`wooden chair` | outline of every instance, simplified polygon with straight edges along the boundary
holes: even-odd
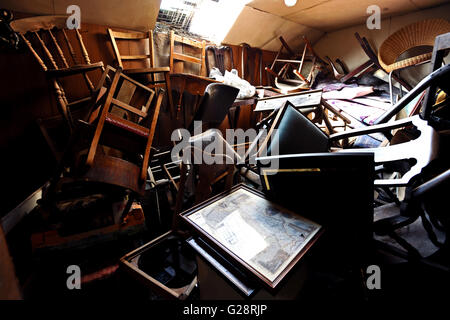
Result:
[[[206,51],[205,52],[206,41],[198,41],[177,35],[172,30],[170,33],[170,69],[171,73],[183,73],[184,71],[184,62],[191,63],[199,66],[199,76],[207,76],[206,71],[205,57]],[[180,43],[182,47],[182,52],[176,52],[176,43]],[[199,52],[200,56],[195,58],[190,52],[195,50]],[[181,72],[178,72],[177,69],[181,70]],[[183,62],[179,64],[176,62]],[[178,65],[174,65],[175,62]],[[186,47],[190,49],[184,48]]]
[[[91,63],[88,53],[85,46],[79,29],[69,30],[65,27],[68,16],[62,15],[55,16],[40,16],[11,21],[11,26],[18,34],[42,68],[53,87],[56,97],[58,109],[72,132],[76,122],[73,118],[73,112],[87,105],[97,98],[100,87],[95,87],[87,73],[91,71],[98,70],[104,71],[103,62]],[[66,93],[67,88],[63,88],[61,79],[72,75],[82,75],[85,83],[89,91],[90,95],[69,103]],[[87,117],[88,109],[86,112],[82,112],[82,118]],[[70,58],[65,57],[69,54]]]
[[[102,156],[98,149],[99,144],[110,146],[118,149],[133,156],[137,154],[142,155],[141,164],[138,176],[138,181],[135,181],[131,184],[135,186],[132,190],[139,193],[143,192],[143,186],[147,176],[147,171],[152,143],[159,114],[161,104],[164,93],[163,90],[159,92],[149,127],[144,126],[143,121],[147,117],[150,105],[154,95],[154,91],[149,88],[125,75],[120,67],[116,70],[109,65],[104,73],[113,72],[112,81],[105,96],[104,102],[97,114],[97,119],[94,112],[92,117],[91,122],[95,124],[95,132],[89,148],[86,163],[88,167],[95,167],[95,159]],[[121,101],[117,97],[124,82],[128,83],[143,91],[148,97],[144,99],[143,107],[139,109]],[[126,111],[126,118],[118,116],[111,108],[114,106]],[[136,100],[132,99],[132,101],[142,101]]]
[[[144,83],[150,88],[158,88],[165,87],[167,92],[168,97],[170,113],[172,117],[174,113],[173,101],[171,91],[171,85],[169,75],[171,68],[167,67],[155,67],[154,45],[153,38],[153,34],[151,30],[147,32],[118,32],[108,28],[108,32],[118,66],[123,69],[123,72],[133,78],[143,81],[142,77],[146,77]],[[117,41],[125,41],[132,42],[141,41],[144,40],[148,42],[149,50],[149,54],[121,55]],[[163,73],[164,80],[157,79],[156,75]],[[137,61],[141,66],[137,67]]]
[[[206,46],[206,61],[207,75],[209,76],[211,70],[216,66],[219,70],[223,75],[227,69],[229,71],[234,68],[233,56],[233,52],[231,47],[227,46]]]
[[[391,35],[383,42],[378,51],[378,59],[381,66],[389,75],[389,79],[391,99],[391,103],[394,104],[392,77],[393,72],[398,72],[403,69],[429,62],[432,56],[432,52],[429,52],[412,57],[397,61],[402,54],[413,48],[424,46],[433,46],[435,39],[438,35],[450,32],[450,23],[444,19],[427,19],[407,26],[402,28]]]
[[[303,51],[301,55],[296,54],[289,46],[284,39],[280,35],[281,46],[270,68],[265,68],[266,71],[274,77],[275,85],[278,88],[287,92],[291,92],[299,90],[308,90],[314,81],[315,77],[315,71],[321,69],[320,64],[326,65],[314,51],[311,45],[306,37],[303,37],[305,44]],[[309,70],[308,75],[304,76],[304,67],[306,61],[311,61],[311,67]],[[280,56],[282,52],[284,48],[292,58],[290,59],[281,59]],[[275,68],[278,63],[283,63],[283,66],[279,69],[278,73],[275,72]],[[294,68],[297,64],[299,68]]]
[[[241,78],[247,80],[250,84],[259,86],[263,85],[263,55],[262,50],[258,48],[254,48],[244,42],[241,46]]]
[[[349,72],[345,71],[346,74],[342,77],[341,76],[339,80],[344,83],[356,76],[360,76],[370,71],[378,70],[379,69],[384,71],[378,60],[377,54],[372,48],[368,40],[364,37],[361,37],[356,31],[355,36],[358,42],[367,56],[369,60],[368,60],[353,70]],[[393,79],[400,83],[405,88],[410,91],[412,88],[406,81],[399,76],[392,74]],[[340,64],[342,67],[343,65],[342,61]],[[335,61],[340,61],[338,59]]]

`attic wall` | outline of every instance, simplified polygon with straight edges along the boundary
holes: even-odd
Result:
[[[348,67],[351,71],[368,60],[366,55],[353,34],[357,32],[362,36],[367,38],[374,50],[377,50],[386,38],[399,29],[405,26],[418,21],[431,18],[439,18],[450,19],[450,4],[446,4],[441,6],[387,19],[382,20],[380,30],[368,30],[365,24],[339,30],[325,34],[314,46],[316,52],[322,57],[328,55],[333,61],[337,58],[341,59]],[[410,81],[413,85],[422,79],[429,72],[429,65],[426,65],[402,71],[402,77]]]

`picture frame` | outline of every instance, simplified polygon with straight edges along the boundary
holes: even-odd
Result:
[[[277,289],[280,283],[295,266],[318,239],[323,231],[322,226],[295,213],[267,199],[264,194],[245,185],[240,184],[220,194],[181,213],[182,219],[198,233],[200,237],[225,256],[238,267],[270,289]]]
[[[297,108],[315,107],[319,107],[321,105],[322,97],[322,88],[317,90],[313,90],[293,93],[262,98],[258,99],[255,107],[254,112],[260,112],[277,110],[282,106],[284,102],[289,101]]]

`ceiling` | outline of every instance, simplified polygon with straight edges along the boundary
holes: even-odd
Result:
[[[162,0],[75,0],[1,0],[0,7],[18,12],[38,14],[41,15],[66,14],[66,10],[69,5],[76,4],[81,8],[81,18],[82,22],[94,23],[114,27],[147,31],[154,28],[160,5]]]
[[[296,5],[292,7],[288,7],[284,4],[284,0],[253,0],[248,3],[247,6],[261,11],[266,12],[296,23],[325,32],[334,31],[346,27],[364,23],[369,15],[365,12],[369,6],[376,4],[381,8],[383,19],[389,16],[393,16],[428,8],[434,6],[448,2],[448,0],[349,0],[298,0]]]
[[[246,43],[253,47],[257,47],[265,50],[278,51],[281,44],[278,37],[282,36],[292,48],[300,48],[303,44],[302,36],[307,34],[309,41],[314,42],[322,36],[323,32],[305,26],[282,18],[273,14],[258,10],[248,6],[245,6],[226,36],[222,43],[237,45],[242,43]]]

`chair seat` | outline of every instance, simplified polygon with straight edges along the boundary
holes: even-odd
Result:
[[[127,74],[140,74],[155,73],[159,73],[170,72],[170,67],[156,67],[154,68],[144,68],[128,69],[124,70],[124,73]]]
[[[81,177],[86,181],[91,181],[104,183],[129,189],[141,195],[145,192],[145,183],[139,183],[140,167],[128,161],[118,158],[97,153],[94,159],[94,164]]]
[[[106,122],[112,125],[120,128],[144,138],[147,138],[149,134],[149,129],[127,120],[110,113],[108,113],[105,119]]]

